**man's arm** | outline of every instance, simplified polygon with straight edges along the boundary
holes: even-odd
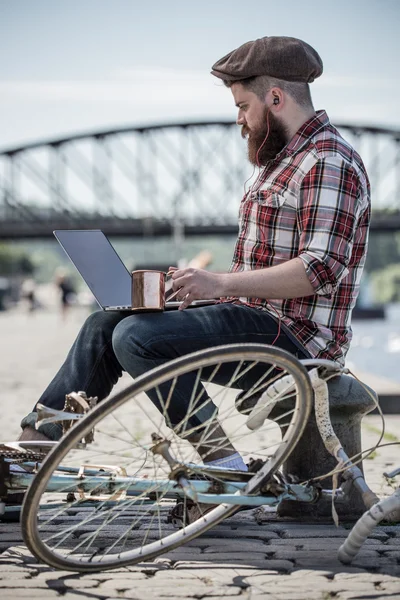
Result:
[[[243,296],[255,298],[295,298],[314,294],[313,288],[306,274],[303,262],[300,258],[294,258],[285,263],[266,269],[260,269],[253,271],[243,271],[235,273],[212,273],[198,269],[189,268],[176,270],[172,276],[174,290],[181,289],[176,298],[184,299],[180,307],[182,311],[194,301],[206,298],[220,298],[224,296]]]
[[[314,294],[313,288],[307,276],[303,262],[300,258],[295,258],[281,265],[263,269],[231,273],[212,273],[207,271],[190,268],[176,270],[172,276],[174,281],[173,286],[174,290],[182,288],[177,297],[181,299],[185,298],[180,308],[184,309],[194,300],[199,299],[216,298],[228,296],[274,299],[301,297]]]
[[[304,178],[300,190],[297,218],[299,237],[299,256],[303,262],[307,276],[313,288],[314,294],[330,297],[334,294],[339,284],[348,273],[360,215],[368,206],[368,196],[360,197],[358,176],[351,165],[338,156],[327,156],[317,162]]]

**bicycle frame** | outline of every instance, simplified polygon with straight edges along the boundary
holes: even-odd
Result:
[[[292,500],[306,502],[315,502],[319,496],[315,487],[296,484],[281,485],[282,490],[275,494],[249,495],[242,493],[246,486],[246,482],[230,481],[221,482],[221,493],[210,492],[210,480],[183,479],[182,483],[167,479],[154,481],[148,479],[132,477],[118,477],[111,473],[107,475],[96,475],[92,474],[84,475],[53,475],[48,484],[46,491],[64,493],[76,493],[81,495],[81,499],[86,500],[86,494],[90,494],[87,499],[94,501],[93,493],[105,502],[107,497],[111,500],[119,493],[123,493],[128,496],[144,496],[151,494],[151,490],[157,489],[157,493],[166,498],[176,498],[185,496],[196,502],[208,504],[228,504],[253,507],[257,507],[262,505],[275,506],[283,500]],[[35,477],[35,473],[11,473],[9,483],[9,489],[15,491],[28,488]],[[182,463],[182,468],[186,467]]]

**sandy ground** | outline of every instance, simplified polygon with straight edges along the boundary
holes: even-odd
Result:
[[[29,412],[64,361],[70,347],[90,310],[86,307],[71,307],[64,320],[56,304],[56,297],[47,291],[43,294],[46,307],[31,313],[23,306],[0,313],[0,403],[2,414],[0,425],[0,439],[15,439],[19,433],[19,424],[22,417]],[[128,384],[131,378],[124,376],[119,386]]]

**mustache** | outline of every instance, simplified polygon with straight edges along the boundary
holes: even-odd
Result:
[[[243,139],[247,137],[246,136],[250,134],[250,128],[249,130],[246,126],[242,126],[241,133],[241,135]]]

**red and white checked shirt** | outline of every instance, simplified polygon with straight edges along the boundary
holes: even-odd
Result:
[[[279,300],[267,300],[254,297],[240,298],[240,302],[269,312],[274,316],[279,315],[283,323],[312,357],[333,359],[343,364],[352,336],[350,323],[352,310],[355,305],[366,255],[370,214],[370,193],[368,177],[360,157],[331,124],[325,111],[318,111],[317,115],[304,124],[284,149],[264,168],[260,180],[242,199],[239,214],[239,233],[230,271],[234,272],[266,268],[281,264],[296,257],[301,257],[315,294],[310,296]],[[225,301],[239,301],[231,298]]]

